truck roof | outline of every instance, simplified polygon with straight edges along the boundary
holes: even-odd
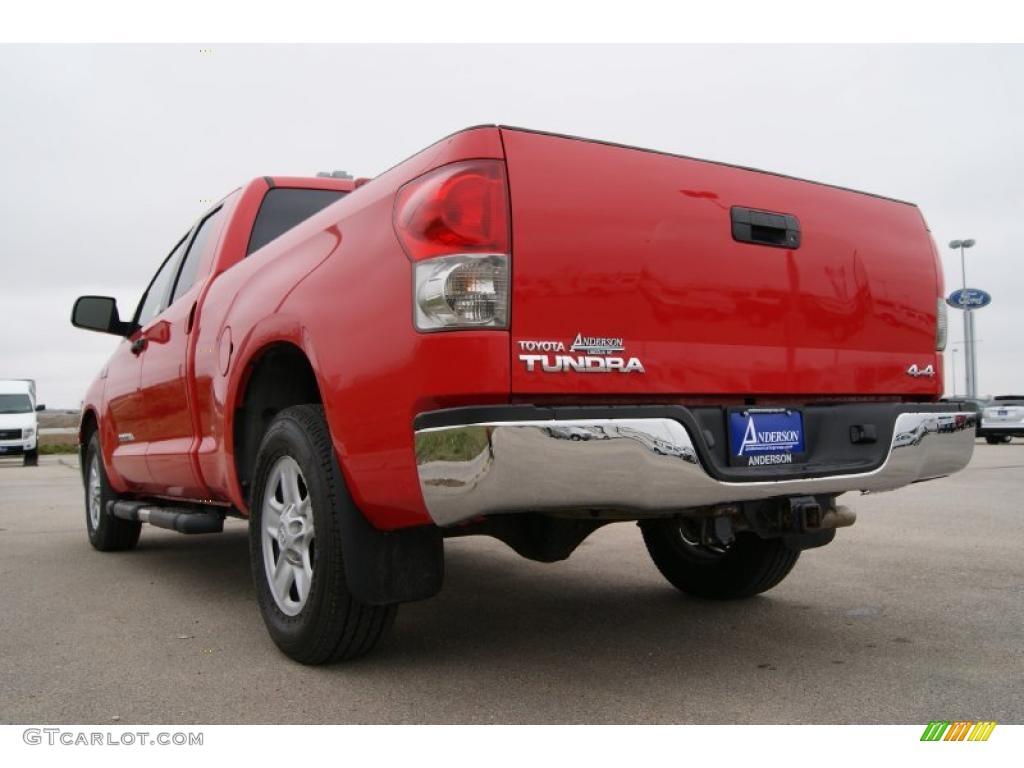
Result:
[[[28,379],[0,379],[0,393],[5,394],[19,394],[23,393],[28,394],[34,399],[35,395],[35,384],[34,380]]]

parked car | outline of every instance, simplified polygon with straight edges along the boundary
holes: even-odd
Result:
[[[38,462],[38,423],[37,412],[45,409],[44,405],[37,404],[35,381],[28,379],[0,379],[0,456],[22,455],[24,466],[35,466]]]
[[[1010,443],[1013,437],[1024,437],[1024,395],[1005,395],[995,397],[984,407],[981,417],[981,423],[977,436],[982,437],[990,444]]]
[[[785,176],[663,153],[515,128],[484,126],[455,133],[372,180],[259,177],[218,202],[191,225],[163,259],[140,303],[124,320],[111,297],[82,296],[73,309],[73,324],[124,338],[86,394],[80,429],[87,532],[97,550],[133,548],[143,522],[186,533],[219,532],[225,516],[249,518],[252,576],[264,622],[281,650],[305,664],[355,657],[372,649],[393,619],[398,604],[433,596],[442,587],[445,536],[493,535],[527,558],[547,562],[564,559],[593,531],[615,521],[637,521],[654,564],[675,588],[710,600],[750,597],[782,582],[804,549],[826,545],[855,515],[836,501],[846,491],[884,491],[957,472],[974,450],[975,413],[957,403],[940,403],[946,315],[940,261],[921,214],[913,204]]]

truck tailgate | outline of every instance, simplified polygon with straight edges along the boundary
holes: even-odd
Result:
[[[918,208],[908,203],[774,174],[644,150],[503,127],[512,211],[512,393],[517,394],[637,394],[938,395],[942,388],[940,357],[936,352],[937,300],[942,291],[934,246]]]

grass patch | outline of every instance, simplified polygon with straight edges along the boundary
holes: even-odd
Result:
[[[432,461],[462,461],[472,459],[484,451],[488,445],[486,427],[472,427],[456,431],[448,431],[432,432],[417,436],[416,443],[417,460],[421,462]]]
[[[77,453],[78,449],[77,444],[71,443],[62,443],[58,444],[38,445],[38,454],[43,455],[68,454]]]

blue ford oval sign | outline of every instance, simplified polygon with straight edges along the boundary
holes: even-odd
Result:
[[[991,295],[984,290],[971,288],[966,288],[953,291],[946,300],[949,305],[955,308],[962,309],[975,309],[984,307],[990,304],[992,300]]]

